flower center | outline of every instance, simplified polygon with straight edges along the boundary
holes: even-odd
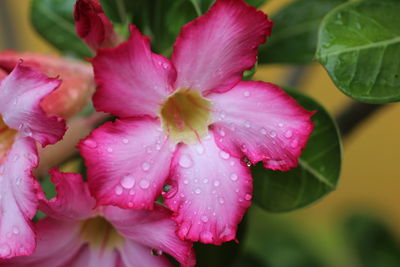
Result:
[[[109,222],[102,217],[95,217],[86,220],[82,222],[81,229],[81,237],[91,246],[95,248],[99,248],[99,247],[103,249],[108,248],[112,250],[119,245],[123,243],[124,239],[115,229]]]
[[[8,127],[4,122],[1,115],[0,116],[0,162],[2,162],[2,160],[6,154],[7,152],[11,147],[14,141],[14,138],[17,132],[17,131]]]
[[[201,96],[199,92],[186,89],[180,89],[166,99],[162,105],[159,113],[161,118],[163,128],[169,135],[172,140],[178,143],[183,142],[189,144],[195,143],[202,137],[206,136],[208,133],[208,126],[211,120],[210,110],[211,108],[211,102]]]

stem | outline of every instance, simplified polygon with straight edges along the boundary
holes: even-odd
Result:
[[[195,1],[197,0],[193,0],[189,1],[191,2],[196,12],[197,16],[201,16],[202,14],[201,10],[197,2]]]
[[[348,137],[362,122],[366,120],[383,107],[386,105],[368,104],[354,101],[345,107],[339,114],[336,118],[337,123],[342,136],[344,138]]]

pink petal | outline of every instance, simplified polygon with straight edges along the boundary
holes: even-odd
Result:
[[[195,262],[195,258],[191,242],[181,240],[175,235],[176,227],[175,222],[171,220],[171,213],[165,208],[157,204],[152,211],[139,210],[135,211],[129,210],[125,210],[115,207],[109,206],[104,208],[104,214],[107,219],[115,227],[117,231],[127,239],[143,246],[147,247],[146,254],[150,254],[151,248],[156,251],[165,252],[172,256],[184,266],[194,266]],[[134,253],[131,247],[129,253]],[[137,258],[134,262],[138,263]],[[130,246],[134,246],[132,242]],[[154,265],[146,265],[150,267]],[[136,253],[139,254],[138,250]]]
[[[252,189],[252,182],[249,168],[241,164],[240,159],[232,157],[217,147],[212,137],[208,136],[202,140],[202,144],[195,146],[183,145],[175,155],[171,169],[170,179],[171,189],[165,196],[165,204],[174,211],[175,219],[179,226],[178,235],[182,238],[194,241],[218,244],[235,239],[237,226],[250,204]]]
[[[7,75],[7,73],[3,70],[0,68],[0,81],[6,77]]]
[[[127,240],[124,245],[120,250],[121,255],[123,263],[127,266],[141,267],[158,266],[156,267],[173,266],[167,259],[164,255],[154,256],[151,252],[150,248],[139,244],[135,242]]]
[[[31,221],[37,209],[37,201],[34,189],[34,178],[32,174],[32,169],[37,167],[38,162],[36,146],[34,139],[17,136],[5,160],[0,166],[0,258],[10,258],[15,256],[31,254],[35,248],[35,235],[31,226]]]
[[[80,174],[70,173],[60,173],[57,169],[53,169],[48,172],[50,172],[52,181],[56,186],[57,196],[49,201],[40,187],[38,195],[39,203],[39,209],[49,216],[56,219],[63,220],[70,220],[74,221],[87,218],[93,215],[93,209],[96,203],[94,198],[90,194],[87,184],[83,182],[82,176]]]
[[[0,88],[0,113],[3,117],[4,122],[11,128],[20,131],[22,135],[32,137],[44,146],[55,143],[61,139],[66,129],[64,120],[55,117],[51,117],[45,114],[40,105],[41,100],[48,95],[60,85],[60,80],[49,78],[43,74],[34,70],[29,67],[25,67],[18,64],[10,74],[6,78],[1,81]]]
[[[92,132],[91,135],[79,144],[79,149],[84,158],[86,163],[90,190],[98,201],[98,205],[115,205],[125,208],[139,209],[137,208],[151,209],[156,198],[160,193],[165,180],[168,176],[169,168],[175,146],[170,142],[160,128],[160,123],[155,120],[147,118],[140,119],[128,119],[118,120],[113,123],[109,122],[100,127]]]
[[[159,106],[171,90],[171,86],[175,79],[176,73],[169,60],[164,57],[151,52],[150,47],[149,39],[141,34],[134,26],[130,26],[131,34],[130,39],[117,47],[112,49],[105,49],[99,50],[97,55],[92,62],[94,69],[95,77],[98,87],[93,99],[96,110],[107,112],[120,117],[126,117],[148,115],[156,117],[158,112]]]
[[[239,158],[246,157],[253,163],[263,161],[266,168],[283,171],[297,166],[297,161],[313,129],[313,125],[311,121],[311,117],[313,113],[302,108],[299,104],[280,88],[272,84],[260,82],[248,81],[250,82],[241,82],[228,92],[221,94],[212,94],[208,97],[213,103],[214,112],[213,116],[215,122],[212,127],[214,133],[217,141],[217,145],[232,155]]]
[[[206,14],[187,24],[182,28],[181,32],[176,41],[172,58],[173,65],[175,66],[178,74],[175,88],[188,88],[206,92],[211,90],[220,92],[229,90],[238,82],[242,79],[243,71],[252,68],[256,61],[257,51],[258,46],[265,42],[265,37],[271,33],[272,22],[268,20],[265,14],[245,4],[243,0],[218,0],[210,9]]]
[[[114,267],[124,266],[121,259],[119,254],[116,250],[102,249],[94,248],[90,246],[86,245],[81,249],[80,253],[73,258],[66,266],[71,267],[102,267],[102,266],[106,267],[111,266],[109,267]]]
[[[5,71],[11,72],[18,63],[20,59],[24,59],[24,66],[32,67],[44,73],[50,77],[59,77],[63,82],[59,87],[44,98],[40,104],[44,111],[48,114],[58,116],[64,118],[68,118],[81,110],[86,105],[94,90],[94,81],[92,68],[89,64],[84,64],[80,61],[69,59],[58,56],[36,53],[8,51],[2,51],[0,54],[0,68],[4,68]]]
[[[74,16],[77,34],[84,40],[86,44],[94,50],[101,48],[105,48],[112,47],[116,45],[118,40],[117,36],[113,29],[113,26],[111,22],[106,16],[98,0],[78,0],[75,5]]]
[[[36,267],[73,266],[72,263],[75,261],[78,254],[82,249],[83,243],[79,236],[80,234],[81,225],[79,221],[73,222],[62,221],[47,217],[36,224],[36,229],[38,237],[38,244],[34,253],[28,257],[17,257],[5,262],[4,265],[11,267],[16,266],[21,267],[23,266]]]

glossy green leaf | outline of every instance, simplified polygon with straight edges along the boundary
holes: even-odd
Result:
[[[32,24],[36,31],[47,41],[65,54],[66,54],[82,58],[91,56],[91,53],[89,49],[79,38],[76,33],[73,16],[74,1],[56,0],[33,0],[32,2],[30,15]]]
[[[289,4],[274,14],[271,18],[275,25],[273,28],[271,37],[268,38],[268,42],[259,49],[259,64],[274,63],[281,63],[300,64],[311,63],[315,54],[317,43],[318,27],[324,16],[331,10],[342,3],[346,2],[346,0],[298,0]]]
[[[302,106],[308,110],[318,111],[312,117],[314,124],[314,130],[299,160],[299,167],[286,172],[266,170],[261,163],[252,168],[254,180],[254,201],[265,210],[275,212],[280,212],[294,210],[311,204],[323,197],[336,188],[339,177],[341,165],[341,145],[339,133],[335,123],[326,110],[319,104],[310,98],[295,91],[288,91]]]
[[[360,101],[371,103],[384,103],[396,101],[400,101],[400,66],[399,62],[400,54],[400,0],[386,0],[374,1],[363,1],[352,2],[343,5],[329,13],[324,19],[320,28],[317,55],[317,60],[323,65],[338,88],[349,96]]]

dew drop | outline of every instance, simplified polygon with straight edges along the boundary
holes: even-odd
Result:
[[[201,215],[201,221],[205,223],[209,221],[207,220],[209,220],[207,216],[203,215],[202,217]]]
[[[291,147],[293,148],[297,148],[298,147],[298,143],[297,139],[294,139],[290,144]]]
[[[224,130],[222,129],[220,129],[219,133],[221,136],[225,136],[226,134]]]
[[[152,152],[152,148],[149,146],[146,147],[146,152],[147,154],[151,154]]]
[[[200,194],[201,193],[201,189],[200,188],[196,188],[194,192],[197,194]]]
[[[90,148],[96,148],[97,146],[97,142],[91,139],[87,139],[84,141],[84,145],[88,146]]]
[[[148,171],[150,168],[150,163],[146,161],[144,162],[143,162],[141,166],[143,171]]]
[[[135,195],[135,193],[136,193],[134,189],[132,189],[129,191],[129,195]]]
[[[157,151],[161,150],[161,144],[156,144],[156,150],[159,150]]]
[[[16,180],[16,184],[17,186],[21,184],[22,180],[21,176],[20,178],[19,176]]]
[[[218,187],[220,184],[221,183],[217,180],[215,180],[213,184],[214,184],[215,187]]]
[[[149,181],[148,181],[144,179],[140,181],[140,184],[139,184],[142,189],[147,189],[150,185]]]
[[[158,249],[151,249],[151,255],[156,256],[161,256],[163,253],[163,251]]]
[[[283,123],[278,123],[278,126],[282,128],[284,125]]]
[[[230,157],[230,154],[224,151],[220,151],[220,153],[219,153],[221,158],[226,160],[227,159],[231,158]]]
[[[19,234],[20,231],[18,227],[17,226],[13,226],[12,230],[14,234]]]
[[[16,162],[19,158],[20,156],[18,154],[13,157],[13,161]]]
[[[293,136],[293,132],[290,130],[289,130],[285,132],[285,137],[287,138],[291,138]]]
[[[261,128],[260,131],[261,134],[266,135],[267,133],[266,129],[265,128]]]
[[[189,181],[186,179],[182,182],[187,185],[188,183],[189,185]]]
[[[250,96],[250,92],[248,91],[246,91],[242,94],[246,97]]]
[[[123,191],[123,188],[120,186],[116,186],[114,190],[116,195],[121,195]]]
[[[128,202],[128,207],[132,208],[133,207],[133,203],[132,202]]]
[[[135,184],[135,180],[133,176],[131,175],[127,175],[122,178],[121,183],[122,187],[127,188],[125,189],[129,189],[132,188]]]
[[[192,166],[192,160],[189,155],[183,154],[185,155],[182,155],[179,161],[179,165],[184,168],[188,168]]]
[[[225,203],[225,201],[223,197],[220,197],[218,200],[218,201],[221,205]]]
[[[244,123],[244,124],[246,128],[250,128],[251,126],[250,121],[247,121],[247,119]]]
[[[204,147],[201,145],[197,145],[196,148],[197,153],[201,155],[202,154],[204,153]]]
[[[204,184],[208,183],[208,179],[206,177],[204,180],[203,178],[203,183],[206,183]]]
[[[274,131],[270,131],[269,136],[273,138],[277,136],[276,132]]]
[[[108,147],[107,150],[107,152],[111,153],[112,151],[113,153],[113,149],[110,147]]]
[[[249,201],[253,198],[252,197],[250,194],[246,194],[245,197],[246,200]]]
[[[11,253],[11,249],[9,245],[7,244],[1,244],[0,247],[0,256],[2,257],[6,257],[10,255]]]
[[[238,175],[236,173],[232,173],[230,176],[230,179],[233,181],[237,181],[238,179]]]

